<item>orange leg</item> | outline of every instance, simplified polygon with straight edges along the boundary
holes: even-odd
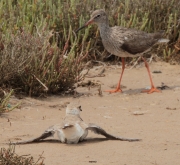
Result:
[[[149,90],[145,90],[141,92],[148,92],[146,93],[150,94],[154,92],[162,92],[156,88],[155,87],[153,83],[152,78],[150,72],[149,66],[145,59],[142,57],[143,60],[147,69],[150,80],[151,84],[151,89]]]
[[[121,58],[122,62],[122,70],[118,84],[115,90],[108,90],[104,92],[108,92],[113,93],[119,92],[123,92],[122,91],[120,87],[121,81],[125,67],[125,62],[124,58]]]

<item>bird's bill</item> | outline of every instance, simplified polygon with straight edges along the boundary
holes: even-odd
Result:
[[[79,108],[81,112],[82,110],[81,106],[80,105]]]
[[[75,31],[76,33],[90,24],[94,23],[93,22],[93,19],[90,19],[89,21],[85,23],[82,27],[79,28]]]

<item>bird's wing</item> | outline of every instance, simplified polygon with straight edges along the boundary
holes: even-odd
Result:
[[[129,53],[134,54],[141,53],[145,51],[154,45],[162,36],[162,34],[160,33],[146,33],[142,31],[131,30],[124,33],[124,44],[122,44],[121,48]]]
[[[130,138],[126,138],[112,135],[108,133],[103,129],[97,125],[92,123],[89,123],[88,127],[87,128],[87,129],[92,131],[97,134],[100,134],[104,136],[109,139],[115,140],[128,141],[130,142],[135,141],[139,141],[142,139]]]
[[[119,46],[120,48],[129,53],[134,54],[141,53],[148,49],[152,46],[161,38],[162,38],[163,32],[151,33],[146,33],[146,32],[134,29],[126,28],[118,26],[114,26],[116,27],[112,27],[112,35],[114,35],[113,38],[117,39],[117,44],[120,43]]]
[[[56,127],[52,126],[50,127],[46,130],[45,130],[43,134],[36,138],[24,141],[14,142],[10,142],[10,144],[24,144],[29,143],[38,142],[49,137],[53,136],[56,131]]]

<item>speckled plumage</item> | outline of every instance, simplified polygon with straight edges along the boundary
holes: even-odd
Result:
[[[121,88],[120,86],[125,67],[125,62],[124,57],[130,57],[141,56],[146,52],[157,42],[166,42],[170,41],[168,39],[164,39],[162,38],[163,34],[162,32],[151,33],[147,33],[139,30],[128,28],[117,26],[111,27],[109,26],[108,17],[104,10],[100,9],[101,10],[95,10],[92,14],[90,20],[81,27],[75,31],[77,32],[90,24],[94,23],[97,24],[100,31],[100,35],[102,39],[102,42],[105,48],[108,52],[117,56],[122,57],[122,70],[118,84],[115,90],[107,90],[106,92],[114,93],[117,92],[122,92]],[[149,76],[151,84],[151,88],[150,90],[142,91],[144,92],[151,93],[156,92],[160,92],[160,90],[156,89],[153,83],[148,64],[145,59],[141,57],[143,60],[147,69]]]
[[[93,18],[93,22],[98,25],[103,44],[106,50],[112,54],[122,57],[130,57],[142,55],[139,53],[142,53],[154,45],[158,40],[162,38],[163,33],[162,32],[152,33],[148,33],[134,29],[122,27],[118,26],[110,27],[108,21],[108,17],[105,12],[105,11],[101,9],[93,12],[91,16],[91,21]]]

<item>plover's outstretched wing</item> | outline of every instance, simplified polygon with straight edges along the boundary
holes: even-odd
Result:
[[[97,125],[92,123],[89,123],[88,127],[87,128],[87,129],[92,131],[97,134],[100,134],[104,136],[109,139],[114,140],[129,141],[129,142],[136,141],[141,141],[141,139],[133,138],[126,138],[112,135],[108,133],[103,129]]]
[[[29,143],[38,142],[42,141],[42,140],[47,138],[53,136],[56,131],[55,127],[56,128],[57,127],[52,126],[50,127],[46,130],[45,130],[43,134],[39,136],[39,137],[24,141],[14,142],[10,142],[10,144],[25,144]]]

